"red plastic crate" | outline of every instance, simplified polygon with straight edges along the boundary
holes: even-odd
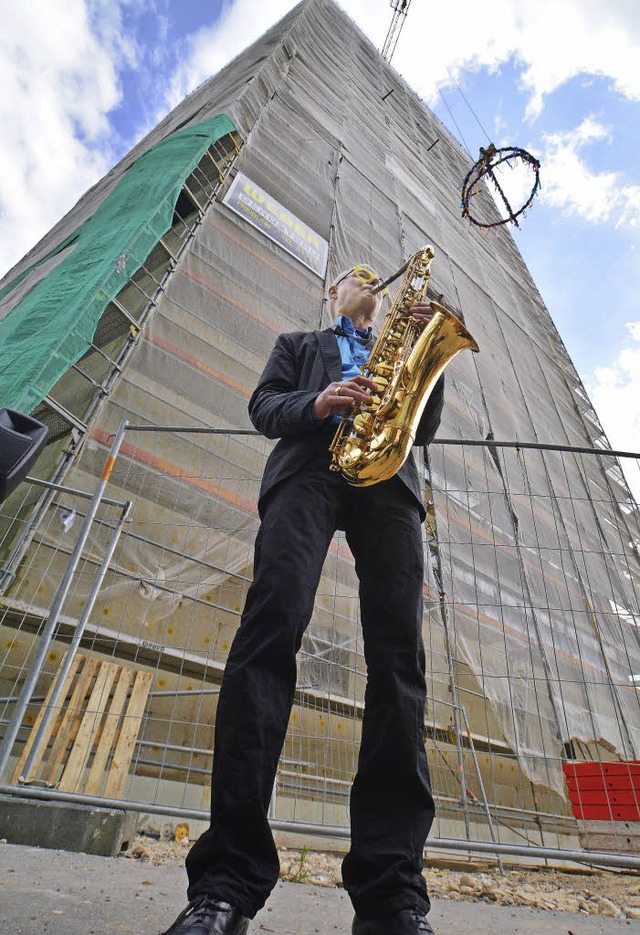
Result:
[[[574,816],[583,820],[640,821],[640,761],[619,761],[608,763],[586,762],[572,762],[562,764]]]

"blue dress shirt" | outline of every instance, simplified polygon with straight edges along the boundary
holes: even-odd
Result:
[[[368,360],[371,350],[370,338],[372,331],[371,326],[365,330],[355,329],[352,320],[346,315],[336,317],[335,324],[348,334],[338,334],[337,339],[340,351],[342,363],[342,382],[360,375],[360,369]],[[367,344],[363,345],[362,340],[366,340]]]

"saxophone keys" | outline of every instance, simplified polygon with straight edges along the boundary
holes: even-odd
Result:
[[[346,445],[341,455],[340,462],[340,469],[349,471],[354,469],[357,465],[362,455],[362,449],[357,445],[351,442]]]

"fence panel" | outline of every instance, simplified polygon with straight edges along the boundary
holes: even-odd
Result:
[[[423,531],[426,557],[424,632],[428,663],[427,748],[438,810],[434,832],[436,844],[494,853],[525,851],[534,860],[555,852],[576,857],[583,847],[624,854],[638,806],[633,767],[640,746],[639,525],[637,507],[611,455],[488,444],[433,444],[424,473],[429,516]],[[143,810],[203,817],[207,815],[216,702],[222,673],[251,577],[259,482],[271,444],[253,433],[150,426],[127,427],[109,479],[109,503],[101,503],[78,564],[44,665],[10,754],[14,779],[57,783],[61,794],[130,803]],[[348,796],[357,761],[366,677],[359,620],[357,578],[343,533],[332,541],[322,574],[312,621],[300,651],[298,686],[270,809],[275,826],[334,836],[348,835]],[[75,507],[71,493],[53,499],[4,594],[0,611],[6,655],[1,669],[6,725],[33,658],[35,640],[70,558],[67,525]],[[624,810],[613,792],[605,798],[605,819],[593,817],[575,774],[567,778],[567,763],[630,764]],[[63,702],[72,700],[68,647],[95,662],[63,744]],[[73,480],[90,490],[99,478],[110,436],[94,431],[94,443],[85,450]],[[126,771],[115,775],[116,747],[100,748],[95,739],[117,733],[130,748]],[[23,745],[47,693],[49,714],[29,760]],[[70,759],[75,786],[63,782],[56,757]],[[132,690],[136,677],[148,683],[143,695]]]

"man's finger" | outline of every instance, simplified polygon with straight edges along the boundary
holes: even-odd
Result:
[[[361,388],[364,387],[372,392],[375,392],[376,388],[374,381],[368,378],[361,376],[357,376],[346,382],[350,383],[355,384]]]
[[[368,400],[377,389],[376,385],[372,383],[371,387],[363,387],[359,385],[346,385],[344,390],[345,394],[352,396],[354,398],[361,400]]]

